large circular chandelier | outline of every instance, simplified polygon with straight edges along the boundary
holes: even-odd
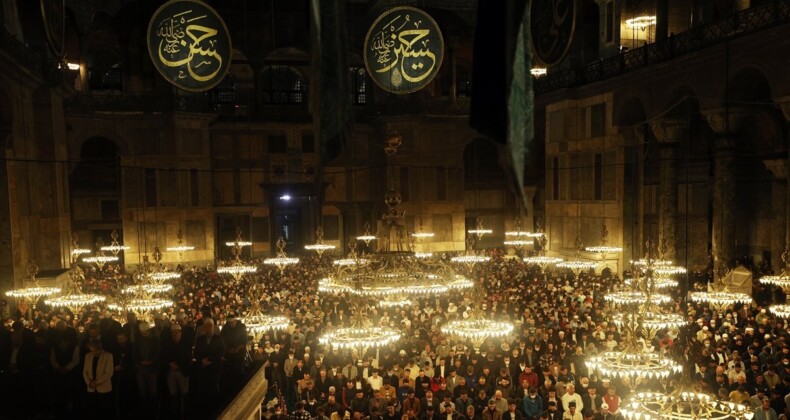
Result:
[[[648,349],[640,340],[640,334],[645,343],[649,343],[659,330],[684,325],[686,321],[679,317],[662,314],[659,309],[660,305],[671,302],[671,296],[656,293],[652,279],[652,274],[648,269],[646,278],[635,278],[630,290],[609,293],[604,296],[605,301],[620,305],[622,312],[613,314],[613,322],[624,331],[625,347],[617,351],[607,351],[588,357],[585,363],[589,369],[598,371],[605,376],[626,378],[632,381],[632,385],[636,385],[638,381],[648,379],[663,379],[675,374],[682,372],[682,365],[670,358]]]
[[[169,292],[173,289],[172,285],[164,283],[160,284],[149,283],[145,284],[141,284],[129,286],[121,290],[122,293],[127,294],[136,294],[140,292],[140,289],[149,294],[160,294]]]
[[[464,254],[451,257],[452,262],[465,264],[468,268],[471,271],[476,264],[486,262],[490,260],[490,256],[482,255],[478,254],[474,249],[475,239],[469,234],[466,239],[466,250]]]
[[[672,298],[668,295],[653,293],[649,295],[640,291],[621,291],[619,292],[614,292],[604,295],[604,300],[619,305],[637,305],[647,303],[658,305],[666,304],[672,301]]]
[[[544,255],[537,255],[533,256],[525,257],[524,256],[523,261],[529,264],[533,264],[539,266],[541,269],[543,272],[547,266],[557,264],[563,262],[563,259],[558,257],[551,257]]]
[[[410,234],[411,237],[417,239],[423,239],[432,238],[435,236],[434,232],[428,231],[424,228],[422,216],[421,216],[419,221],[419,225],[416,231]]]
[[[124,312],[133,312],[141,319],[147,317],[152,311],[156,311],[173,306],[172,300],[154,296],[157,294],[165,293],[171,290],[172,286],[164,283],[160,280],[153,278],[153,274],[162,272],[162,266],[161,262],[162,254],[159,247],[155,245],[153,255],[154,263],[149,262],[148,254],[143,256],[143,262],[138,266],[137,271],[134,275],[137,284],[131,286],[124,289],[122,294],[118,301],[108,305],[108,309]]]
[[[240,318],[248,330],[258,335],[262,334],[268,331],[279,331],[287,329],[291,321],[286,316],[265,315],[261,313],[252,313]]]
[[[70,261],[71,265],[64,289],[66,293],[59,296],[54,296],[50,295],[44,302],[48,305],[55,308],[67,308],[74,313],[78,312],[81,308],[95,304],[104,301],[105,297],[101,295],[83,293],[81,289],[81,285],[85,278],[84,272],[77,263],[78,259],[82,252],[72,252]],[[76,234],[72,241],[72,250],[81,250],[78,245]]]
[[[641,331],[644,335],[645,339],[649,341],[661,330],[675,330],[687,325],[687,321],[681,314],[673,313],[666,313],[658,312],[656,308],[650,308],[649,310],[641,311],[637,314],[629,313],[617,313],[612,316],[612,321],[618,328],[627,329],[634,331]]]
[[[100,249],[101,251],[110,252],[116,257],[120,252],[125,251],[131,248],[122,244],[118,240],[119,236],[117,230],[112,230],[111,237],[112,241],[110,245],[106,246],[101,246]]]
[[[695,420],[702,419],[725,420],[751,419],[755,416],[751,408],[745,405],[731,402],[718,400],[712,396],[704,393],[683,391],[679,390],[670,394],[651,392],[645,392],[633,393],[620,407],[620,413],[625,419],[632,420],[660,419],[675,420]]]
[[[579,274],[583,271],[587,271],[596,267],[596,263],[592,261],[586,261],[582,260],[578,259],[568,261],[564,261],[556,263],[556,267],[569,269],[573,273],[574,277],[578,278]]]
[[[238,226],[236,229],[236,240],[231,242],[226,242],[226,245],[231,246],[231,250],[233,257],[229,262],[218,266],[216,270],[218,274],[230,274],[237,282],[245,275],[257,272],[257,266],[244,263],[241,259],[241,248],[244,246],[251,246],[253,242],[243,241],[241,239],[241,230]]]
[[[491,234],[493,233],[493,231],[484,227],[482,222],[482,218],[479,216],[476,217],[476,224],[474,228],[467,230],[467,234],[474,235],[477,237],[477,240],[481,240],[484,235]]]
[[[544,274],[547,266],[560,263],[564,261],[562,258],[546,256],[546,249],[548,242],[547,237],[543,231],[539,222],[535,233],[530,233],[529,236],[537,239],[540,249],[536,255],[523,258],[523,261],[529,264],[537,265]]]
[[[288,257],[285,252],[285,248],[286,242],[281,235],[276,242],[277,252],[275,257],[267,258],[262,262],[267,265],[272,265],[276,266],[281,273],[282,273],[287,266],[296,264],[299,262],[299,258]]]
[[[488,319],[473,319],[471,320],[458,320],[450,321],[441,328],[444,333],[465,339],[473,340],[472,342],[481,342],[487,338],[504,337],[512,333],[514,327],[512,323],[508,322],[496,321]],[[474,348],[479,349],[479,344]]]
[[[168,247],[165,249],[169,252],[175,252],[179,255],[179,260],[183,260],[183,253],[189,251],[194,251],[195,247],[184,243],[183,238],[182,230],[179,228],[177,235],[178,240],[176,246]]]
[[[439,294],[445,293],[451,289],[462,289],[472,287],[473,283],[469,279],[454,272],[440,260],[425,259],[417,258],[409,252],[373,253],[369,258],[367,264],[351,264],[343,265],[337,264],[338,268],[334,274],[319,280],[319,291],[326,293],[347,293],[352,295],[373,298],[378,298],[395,295],[400,297]]]
[[[514,231],[506,231],[505,234],[506,240],[502,243],[505,245],[512,246],[516,248],[516,250],[520,250],[522,247],[534,244],[534,238],[531,233],[532,232],[522,231],[521,226],[521,221],[519,217],[516,217],[514,223]]]
[[[581,237],[577,235],[574,242],[574,246],[576,250],[575,258],[572,260],[556,263],[556,267],[569,269],[574,274],[574,278],[578,278],[579,274],[583,271],[587,271],[594,268],[597,264],[592,261],[581,260],[580,257],[581,250],[584,249]]]
[[[324,234],[323,229],[320,225],[316,230],[316,242],[313,244],[309,244],[304,246],[305,250],[314,251],[318,254],[319,258],[327,251],[333,250],[337,247],[334,245],[325,243],[323,236]]]
[[[671,278],[663,277],[653,277],[653,286],[657,289],[669,289],[674,288],[678,286],[678,281]],[[625,278],[624,283],[628,286],[632,286],[637,280],[634,278]]]
[[[653,379],[661,379],[669,377],[670,375],[682,372],[682,366],[670,358],[661,355],[657,353],[642,351],[607,351],[597,355],[588,357],[585,365],[590,369],[598,371],[604,376],[634,379],[640,378]]]
[[[348,327],[346,328],[339,328],[325,334],[319,338],[319,343],[323,345],[329,345],[337,349],[343,350],[345,349],[354,350],[385,347],[390,344],[400,340],[400,333],[396,330],[388,328],[378,327]],[[359,351],[360,355],[363,352]]]
[[[37,277],[38,271],[38,267],[32,262],[27,265],[27,270],[28,277],[26,281],[27,285],[21,288],[6,291],[6,296],[18,299],[26,299],[30,301],[34,307],[40,298],[55,295],[61,292],[61,289],[57,287],[41,286],[38,281]]]
[[[129,311],[134,312],[139,315],[173,306],[173,302],[168,299],[152,297],[143,297],[139,298],[134,298],[116,303],[112,303],[108,305],[108,309],[119,311]]]
[[[74,312],[80,308],[98,303],[105,300],[104,296],[94,294],[74,293],[55,297],[44,300],[46,304],[56,308],[60,307],[64,308],[68,308]]]
[[[105,300],[105,296],[96,294],[84,293],[80,290],[80,285],[84,279],[84,272],[73,259],[71,268],[68,274],[67,286],[65,287],[66,293],[59,296],[50,297],[45,299],[45,303],[50,306],[56,308],[67,308],[74,313],[78,312],[81,308],[101,302]]]
[[[251,287],[248,294],[251,298],[251,306],[250,310],[238,319],[246,326],[247,331],[251,332],[253,337],[254,346],[256,349],[263,334],[269,331],[281,331],[287,329],[291,322],[286,316],[264,314],[260,305],[262,298],[258,293],[258,288],[261,286],[256,284]]]
[[[786,296],[790,296],[790,264],[790,247],[786,247],[781,257],[784,264],[784,269],[779,275],[770,275],[761,277],[759,281],[763,284],[780,287],[782,289]],[[787,304],[776,304],[769,306],[769,310],[775,315],[782,318],[790,318],[790,299]]]
[[[601,239],[600,244],[596,246],[586,247],[585,251],[597,253],[604,255],[610,253],[617,253],[622,252],[622,247],[616,246],[612,246],[608,244],[608,237],[609,233],[605,222],[602,226],[601,235]]]
[[[740,292],[731,292],[725,289],[725,290],[705,292],[690,292],[689,297],[693,302],[702,303],[706,303],[716,310],[719,314],[723,314],[729,306],[736,304],[750,304],[752,300],[751,296]]]
[[[119,261],[119,257],[115,256],[107,256],[103,254],[103,251],[100,251],[97,255],[89,257],[82,258],[82,262],[91,264],[95,264],[101,270],[107,263]]]
[[[362,235],[357,235],[356,239],[363,242],[368,246],[369,246],[371,242],[377,239],[375,235],[372,234],[370,230],[371,228],[370,223],[366,222],[363,227],[364,231]]]

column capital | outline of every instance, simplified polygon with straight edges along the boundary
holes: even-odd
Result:
[[[738,130],[747,117],[751,116],[753,113],[749,107],[741,106],[732,106],[728,108],[723,107],[704,110],[700,111],[705,117],[713,132],[718,136],[726,136]]]
[[[687,119],[671,118],[660,118],[651,122],[651,127],[653,132],[659,143],[663,144],[672,145],[680,143],[689,126]]]

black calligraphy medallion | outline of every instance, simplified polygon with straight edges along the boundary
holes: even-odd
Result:
[[[155,67],[166,80],[181,89],[188,91],[204,91],[210,89],[222,81],[230,66],[232,53],[230,34],[224,22],[214,9],[199,0],[171,0],[160,7],[150,20],[148,31],[148,50]]]
[[[40,4],[41,12],[44,23],[45,33],[50,46],[56,57],[61,58],[63,57],[65,45],[65,0],[40,0]]]
[[[530,37],[535,55],[539,61],[548,66],[555,65],[564,59],[572,43],[575,30],[578,7],[577,0],[547,0],[530,2]]]
[[[414,92],[428,85],[439,71],[443,59],[444,43],[441,31],[435,21],[423,10],[405,6],[391,9],[379,16],[369,29],[365,41],[364,59],[367,70],[373,81],[384,90],[398,94],[404,94]]]

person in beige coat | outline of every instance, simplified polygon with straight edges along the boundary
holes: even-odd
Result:
[[[92,339],[88,344],[89,351],[86,355],[83,371],[83,377],[87,386],[88,398],[88,408],[92,418],[100,419],[112,417],[113,413],[112,390],[112,378],[114,370],[113,357],[112,353],[106,352],[102,349],[101,341],[97,339]]]

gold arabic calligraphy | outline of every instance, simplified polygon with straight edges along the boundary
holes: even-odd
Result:
[[[552,64],[561,60],[570,44],[575,27],[576,0],[553,0],[549,2],[531,2],[531,28],[533,38],[536,42],[535,47],[538,58],[545,63]]]
[[[392,71],[391,82],[396,88],[402,84],[402,79],[412,83],[419,83],[431,75],[437,63],[437,56],[431,49],[432,45],[429,45],[431,29],[420,29],[423,20],[412,21],[409,14],[399,15],[384,25],[374,37],[370,47],[376,57],[376,63],[384,66],[374,70],[377,74]]]
[[[217,40],[215,36],[220,32],[213,28],[194,23],[206,18],[206,15],[189,18],[193,10],[188,10],[163,19],[159,23],[156,34],[160,39],[158,47],[158,57],[162,64],[170,68],[187,67],[178,71],[178,79],[184,79],[189,77],[198,82],[205,82],[213,79],[218,75],[222,67],[223,59],[217,49]]]

